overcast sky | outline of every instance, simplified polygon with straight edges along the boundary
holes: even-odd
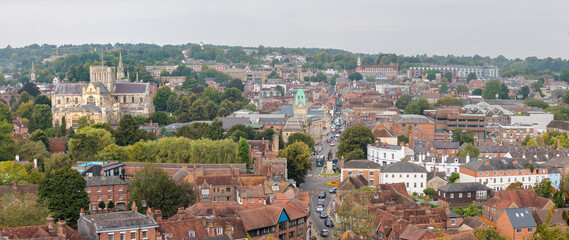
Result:
[[[343,1],[331,0],[283,0],[279,1],[265,0],[240,1],[234,0],[203,0],[199,1],[141,0],[0,0],[0,47],[8,46],[19,47],[32,44],[134,43],[174,44],[203,42],[209,44],[252,46],[269,46],[335,48],[364,53],[376,53],[458,55],[505,56],[509,58],[524,58],[528,56],[569,58],[569,0],[535,0],[360,0]]]

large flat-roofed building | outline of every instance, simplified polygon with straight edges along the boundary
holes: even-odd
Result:
[[[430,70],[437,70],[442,72],[443,74],[447,72],[451,72],[455,77],[459,77],[463,78],[467,77],[469,73],[475,73],[479,79],[484,79],[500,77],[500,69],[496,66],[492,66],[487,65],[483,66],[433,66],[417,67],[413,67],[409,68],[408,73],[408,78],[418,78],[425,74],[423,72]]]

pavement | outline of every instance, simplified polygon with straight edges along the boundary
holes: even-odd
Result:
[[[312,159],[312,169],[307,175],[305,183],[301,184],[301,191],[310,192],[310,218],[312,225],[310,236],[317,236],[317,239],[323,239],[320,235],[320,231],[325,228],[330,231],[330,236],[326,238],[333,238],[333,234],[334,228],[330,228],[326,227],[324,223],[325,219],[320,219],[320,213],[316,212],[318,201],[318,195],[320,191],[326,191],[326,197],[324,203],[325,211],[329,213],[331,199],[336,195],[331,193],[328,191],[334,187],[332,186],[325,185],[326,182],[340,180],[340,176],[328,177],[320,176],[323,170],[322,166],[317,168],[314,159]],[[322,151],[318,155],[328,156],[328,152],[335,153],[338,143],[334,142],[336,146],[332,147],[327,143],[322,143]]]

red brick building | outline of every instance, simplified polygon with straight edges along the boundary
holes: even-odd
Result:
[[[115,210],[126,210],[126,206],[129,200],[129,198],[127,190],[128,186],[126,181],[122,179],[118,176],[108,176],[106,177],[91,177],[85,178],[87,182],[86,191],[90,200],[89,211],[93,212],[97,212],[103,210],[98,206],[101,201],[107,205],[111,200],[115,205]]]
[[[412,115],[401,115],[398,117],[393,119],[393,124],[392,129],[395,133],[396,136],[409,136],[409,142],[410,146],[414,146],[414,141],[419,140],[423,140],[427,141],[434,140],[435,134],[435,123],[429,119],[424,116],[418,115]]]

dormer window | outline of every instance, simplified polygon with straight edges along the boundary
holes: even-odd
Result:
[[[223,229],[221,228],[217,228],[216,231],[217,235],[219,235],[223,234]]]
[[[433,162],[437,161],[436,160],[433,156],[432,161]]]
[[[458,163],[458,158],[455,158],[454,161],[456,163]]]
[[[195,237],[195,231],[191,230],[189,231],[188,232],[188,236],[191,238]]]

